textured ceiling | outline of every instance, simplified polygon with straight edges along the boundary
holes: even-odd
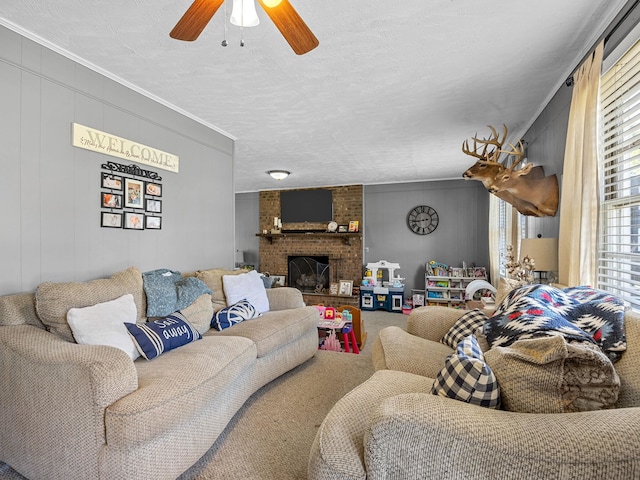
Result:
[[[221,7],[197,42],[179,42],[167,35],[193,0],[1,0],[0,23],[115,78],[235,138],[235,184],[236,192],[360,183],[367,184],[459,178],[474,161],[460,152],[461,141],[475,134],[486,135],[486,125],[509,125],[511,139],[521,136],[627,0],[391,0],[290,0],[319,40],[320,46],[304,56],[296,56],[258,4],[259,26],[242,30],[246,46],[240,47],[240,29],[227,23],[228,47],[221,47],[225,29],[225,6]],[[286,169],[294,173],[279,183],[265,175],[269,169]]]

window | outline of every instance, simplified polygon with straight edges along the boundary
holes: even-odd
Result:
[[[497,200],[498,216],[497,251],[500,252],[499,273],[500,277],[507,277],[505,253],[507,252],[507,246],[513,246],[517,261],[519,258],[519,249],[520,239],[527,237],[527,224],[526,217],[517,212],[510,204],[500,199]]]
[[[598,261],[598,287],[620,297],[633,309],[640,310],[640,41],[633,46],[602,76],[600,91],[600,138],[602,153],[600,160],[601,196],[601,210]]]

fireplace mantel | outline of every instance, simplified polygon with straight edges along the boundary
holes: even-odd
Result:
[[[274,239],[289,237],[312,237],[335,238],[340,238],[346,246],[351,244],[351,238],[355,237],[358,238],[362,237],[362,233],[358,232],[341,233],[327,232],[309,232],[301,231],[298,232],[274,233],[276,234],[269,233],[265,234],[261,233],[255,235],[259,237],[266,238],[271,245]]]

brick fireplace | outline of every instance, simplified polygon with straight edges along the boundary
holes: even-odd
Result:
[[[288,258],[288,264],[287,285],[296,288],[306,293],[323,293],[330,289],[330,269],[329,256],[325,255],[290,255]]]
[[[350,234],[326,233],[327,224],[305,223],[283,224],[281,235],[260,234],[260,272],[286,276],[287,285],[301,288],[307,304],[322,303],[329,306],[338,306],[346,304],[358,305],[357,298],[330,295],[328,289],[330,283],[337,283],[341,280],[352,280],[355,287],[361,284],[363,264],[363,254],[362,233],[363,229],[362,208],[363,190],[362,185],[331,187],[333,198],[333,219],[340,225],[348,225],[350,221],[357,220],[359,224],[359,232]],[[318,273],[306,272],[307,277],[299,283],[297,278],[291,279],[290,262],[296,258],[310,258],[320,262],[327,259],[328,269],[320,274],[325,276],[321,288],[314,284],[316,280],[307,276]],[[273,217],[280,217],[280,191],[262,191],[260,195],[260,231],[266,230],[270,232],[273,227]]]

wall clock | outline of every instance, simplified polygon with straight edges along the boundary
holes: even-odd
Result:
[[[438,227],[439,219],[437,212],[432,207],[421,205],[422,206],[417,206],[410,210],[407,216],[407,224],[409,228],[413,233],[421,235],[426,235],[431,233]]]

